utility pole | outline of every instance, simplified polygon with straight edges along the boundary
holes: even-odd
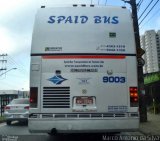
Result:
[[[0,62],[2,65],[0,68],[0,72],[3,71],[7,70],[6,65],[7,61],[6,58],[7,54],[0,54]]]
[[[144,80],[143,73],[143,65],[145,64],[140,62],[144,62],[142,58],[142,55],[145,53],[143,49],[141,49],[140,44],[139,28],[137,14],[137,7],[136,0],[121,0],[123,1],[130,4],[132,8],[133,25],[134,27],[135,39],[137,54],[137,58],[138,64],[141,64],[139,65],[138,66],[138,85],[139,101],[139,106],[140,118],[140,122],[146,122],[147,120],[147,112],[145,96]]]

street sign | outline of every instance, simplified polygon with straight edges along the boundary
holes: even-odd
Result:
[[[139,58],[143,57],[142,56],[145,52],[146,51],[141,48],[138,48],[137,51],[137,57]]]
[[[144,66],[145,62],[146,61],[142,58],[138,58],[137,60],[138,62],[138,66]]]

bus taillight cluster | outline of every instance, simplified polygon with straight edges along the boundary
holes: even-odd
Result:
[[[30,87],[30,107],[35,108],[37,107],[37,103],[38,93],[38,87]]]
[[[136,87],[131,87],[129,88],[130,94],[130,104],[132,107],[137,106],[138,106],[138,88]]]

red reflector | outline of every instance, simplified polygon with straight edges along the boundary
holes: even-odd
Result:
[[[138,98],[134,98],[134,101],[137,102],[138,100]]]
[[[30,98],[30,103],[34,102],[32,101],[34,100]]]
[[[132,89],[134,88],[130,87],[130,92],[134,90]]]

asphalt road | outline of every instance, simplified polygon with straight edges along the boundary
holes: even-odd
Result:
[[[123,132],[120,134],[111,135],[101,134],[74,134],[59,136],[51,136],[47,134],[31,134],[28,130],[28,126],[26,124],[18,123],[20,122],[15,122],[10,126],[8,126],[4,123],[0,124],[0,141],[35,141],[73,141],[106,141],[112,139],[107,137],[113,136],[116,141],[117,137],[116,139],[117,135],[118,137],[122,135],[123,136],[131,137],[129,136],[134,135],[142,135],[143,137],[143,134],[139,132]]]

